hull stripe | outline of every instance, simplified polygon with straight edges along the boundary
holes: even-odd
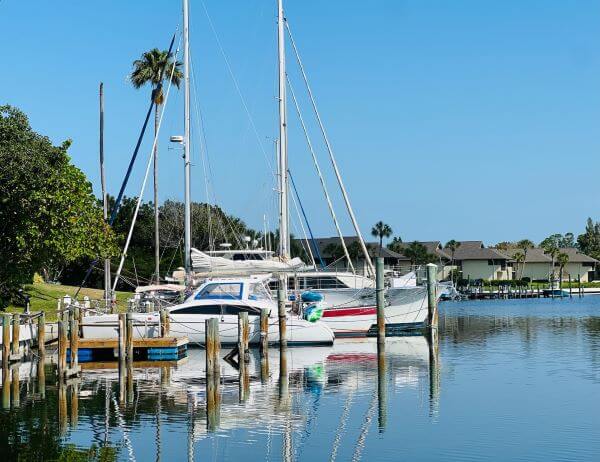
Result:
[[[370,316],[377,314],[376,307],[359,307],[343,308],[325,309],[322,316],[325,318],[346,316],[360,316],[368,315]]]

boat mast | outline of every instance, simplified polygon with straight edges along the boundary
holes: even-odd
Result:
[[[278,51],[279,73],[279,146],[278,159],[279,189],[280,199],[279,222],[280,226],[279,247],[280,258],[284,261],[288,261],[290,257],[289,215],[288,198],[288,178],[287,139],[286,91],[285,47],[283,0],[278,0]]]
[[[108,198],[106,190],[106,186],[104,164],[104,97],[103,84],[101,81],[99,88],[99,148],[100,162],[101,184],[101,188],[103,207],[103,217],[105,222],[108,223]],[[106,258],[104,262],[104,290],[105,306],[108,310],[111,299],[111,284],[110,263],[110,259]]]
[[[189,9],[188,0],[183,0],[183,30],[184,52],[184,138],[183,142],[184,158],[184,257],[184,264],[186,276],[187,281],[191,273],[191,219],[190,184],[190,153],[191,149],[190,138],[190,76],[189,53]]]

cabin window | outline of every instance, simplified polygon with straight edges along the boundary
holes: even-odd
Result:
[[[242,297],[243,283],[213,283],[205,286],[195,297],[195,299],[241,299]]]
[[[171,311],[170,314],[191,314],[214,315],[221,315],[222,313],[221,309],[221,305],[198,305],[196,306],[190,306],[177,309]]]
[[[303,289],[322,289],[343,288],[348,287],[337,278],[332,276],[319,276],[317,277],[310,277],[305,278],[304,285]]]
[[[241,305],[223,305],[223,315],[233,315],[237,316],[239,313],[246,312],[250,316],[258,316],[259,314],[256,310],[250,307]]]

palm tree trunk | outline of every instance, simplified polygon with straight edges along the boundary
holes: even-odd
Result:
[[[155,280],[158,285],[160,282],[160,259],[159,236],[159,215],[158,192],[158,142],[155,143],[153,156],[154,164],[154,204],[155,226]],[[159,120],[159,105],[155,105],[155,137],[157,136]]]
[[[383,236],[380,236],[379,241],[379,255],[381,258],[382,252],[382,242]]]

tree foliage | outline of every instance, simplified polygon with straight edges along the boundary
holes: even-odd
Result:
[[[577,237],[577,245],[579,250],[585,254],[597,259],[600,259],[600,223],[594,221],[589,217],[586,224],[585,232]]]
[[[437,262],[438,258],[436,255],[430,254],[427,250],[426,246],[419,242],[415,241],[404,247],[401,253],[405,256],[410,259],[412,265],[421,265],[429,263],[433,263]]]
[[[381,256],[381,252],[384,238],[388,238],[392,235],[393,231],[391,227],[387,224],[382,221],[378,221],[372,228],[371,235],[379,239],[379,253]]]
[[[82,172],[71,163],[67,152],[71,141],[65,141],[59,146],[54,146],[49,139],[33,131],[25,114],[18,109],[8,106],[0,106],[0,237],[0,306],[5,306],[21,285],[32,281],[35,272],[49,273],[53,269],[81,258],[110,255],[116,251],[112,234],[102,217],[102,211],[92,193],[91,185]]]
[[[545,250],[555,248],[573,248],[577,245],[575,243],[574,233],[566,233],[564,234],[556,233],[549,236],[540,242],[539,246]]]

